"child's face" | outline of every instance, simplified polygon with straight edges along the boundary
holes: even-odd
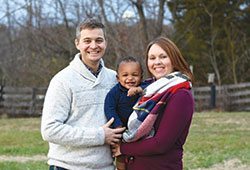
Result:
[[[141,81],[142,77],[142,75],[140,65],[138,62],[122,62],[119,66],[117,75],[117,79],[123,87],[127,88],[125,89],[130,89],[131,87],[135,87],[139,85]]]

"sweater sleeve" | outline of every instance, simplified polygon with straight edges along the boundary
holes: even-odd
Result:
[[[152,84],[151,83],[147,81],[144,81],[140,83],[139,86],[140,87],[143,89],[145,89],[148,85]]]
[[[43,139],[46,141],[57,144],[71,146],[92,146],[103,145],[105,140],[105,136],[104,129],[101,127],[92,128],[94,127],[86,127],[72,126],[66,123],[69,117],[71,111],[72,93],[69,87],[62,83],[56,79],[52,79],[48,88],[45,99],[44,104],[42,116],[41,131]]]
[[[156,154],[162,154],[168,152],[174,145],[177,141],[189,127],[192,118],[193,112],[193,99],[191,93],[187,91],[183,90],[177,90],[173,95],[168,102],[164,112],[157,131],[154,137],[135,142],[129,143],[121,143],[121,153],[123,154],[135,156],[146,156]],[[183,143],[186,141],[184,139]]]
[[[119,117],[117,112],[116,109],[117,105],[119,101],[118,101],[119,99],[118,92],[117,88],[119,87],[115,86],[114,86],[109,92],[106,97],[105,99],[104,108],[105,114],[107,118],[107,120],[110,120],[113,116],[114,120],[114,121],[111,127],[116,128],[120,126],[123,126],[123,124]]]

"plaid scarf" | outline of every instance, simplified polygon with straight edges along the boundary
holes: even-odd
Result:
[[[192,85],[187,76],[179,72],[174,72],[154,82],[144,89],[143,95],[135,105],[133,108],[134,110],[130,116],[128,122],[128,129],[123,134],[123,138],[125,142],[133,142],[143,138],[150,137],[154,136],[154,131],[153,126],[157,118],[159,113],[161,113],[166,103],[167,98],[178,89],[182,88],[191,89]]]

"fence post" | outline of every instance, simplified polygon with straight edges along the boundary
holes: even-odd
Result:
[[[215,85],[211,85],[210,98],[210,107],[211,109],[215,108],[216,104],[216,86]]]
[[[3,91],[5,84],[5,80],[4,79],[0,79],[1,80],[0,83],[0,102],[3,101],[3,97],[4,91]]]
[[[32,88],[32,98],[30,111],[30,115],[31,115],[35,114],[35,110],[36,100],[36,88]]]
[[[231,97],[229,96],[228,87],[226,86],[224,86],[223,91],[223,95],[224,95],[223,99],[224,109],[226,111],[231,111],[230,104],[231,106]]]
[[[5,86],[1,85],[0,86],[0,103],[3,99],[3,87]]]
[[[2,111],[3,113],[2,108],[4,108],[3,99],[4,101],[3,96],[3,92],[4,94],[3,89],[4,87],[1,83],[0,88],[0,115],[4,114],[2,113]]]

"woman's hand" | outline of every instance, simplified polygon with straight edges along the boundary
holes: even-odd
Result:
[[[121,155],[120,148],[120,144],[114,144],[116,145],[112,145],[112,157],[116,157],[120,155]]]

